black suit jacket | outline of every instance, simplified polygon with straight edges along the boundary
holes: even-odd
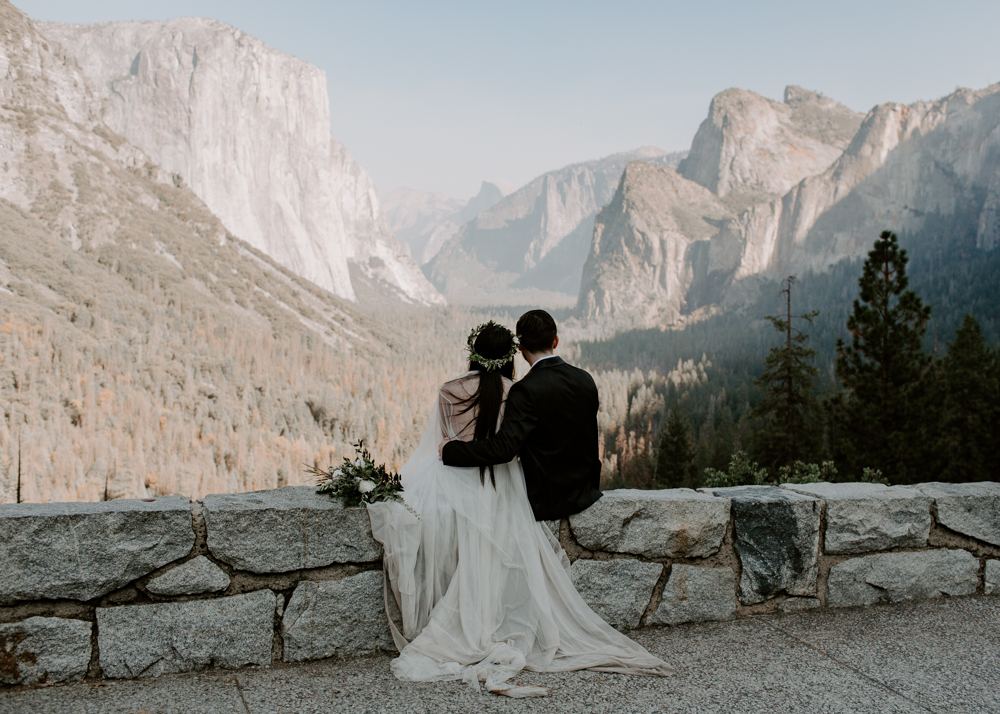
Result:
[[[524,378],[509,389],[502,425],[496,436],[487,440],[470,442],[452,441],[443,445],[442,458],[445,465],[467,467],[505,463],[520,455],[529,499],[536,520],[559,519],[584,510],[600,498],[597,412],[599,404],[598,392],[593,379],[586,371],[567,364],[559,356],[538,361]]]

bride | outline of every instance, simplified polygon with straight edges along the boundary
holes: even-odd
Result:
[[[469,348],[474,357],[466,373],[442,386],[418,449],[401,469],[406,504],[384,502],[368,505],[374,537],[383,543],[387,590],[386,605],[393,637],[401,654],[390,665],[397,679],[409,681],[463,680],[477,689],[480,682],[491,692],[513,697],[547,696],[546,688],[509,684],[509,680],[520,671],[559,672],[583,669],[662,676],[672,673],[672,668],[608,625],[589,608],[570,582],[568,558],[547,527],[533,518],[519,461],[479,468],[448,468],[439,459],[439,443],[450,440],[485,440],[495,435],[502,421],[506,395],[512,384],[517,341],[511,331],[490,321],[471,334]]]

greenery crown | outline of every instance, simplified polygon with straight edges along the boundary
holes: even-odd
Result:
[[[473,329],[470,333],[466,344],[470,354],[470,361],[480,364],[488,372],[492,372],[502,367],[513,360],[518,350],[519,340],[517,336],[506,327],[497,323],[492,320],[490,320]],[[511,338],[511,347],[507,354],[499,358],[493,359],[489,359],[480,355],[475,351],[474,344],[476,339],[484,329],[491,326],[502,328],[510,334]]]

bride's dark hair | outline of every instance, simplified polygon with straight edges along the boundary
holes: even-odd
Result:
[[[462,414],[478,407],[474,431],[474,440],[481,441],[495,436],[501,406],[504,398],[503,377],[514,379],[514,361],[512,359],[498,369],[489,372],[479,361],[470,361],[469,370],[478,372],[479,385],[475,393],[466,402]],[[498,325],[488,325],[481,330],[474,343],[474,352],[487,360],[504,358],[512,349],[513,334],[507,329]],[[496,488],[494,468],[491,464],[489,469],[492,485]],[[481,481],[485,486],[485,466],[480,466]]]

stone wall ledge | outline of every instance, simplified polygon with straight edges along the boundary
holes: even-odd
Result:
[[[933,499],[933,512],[938,523],[953,531],[973,538],[991,545],[1000,547],[1000,483],[992,482],[978,482],[954,484],[950,483],[933,482],[916,485],[916,489]]]
[[[881,551],[896,548],[922,547],[927,545],[931,526],[931,497],[914,488],[896,487],[867,483],[817,483],[800,485],[784,484],[781,488],[822,499],[825,503],[826,528],[823,549],[827,554],[849,554]]]
[[[199,503],[180,497],[98,503],[0,505],[0,687],[104,677],[128,678],[217,667],[237,667],[355,655],[393,646],[382,608],[381,546],[373,539],[365,509],[349,509],[306,486],[210,497]],[[1000,596],[1000,483],[986,482],[885,487],[874,484],[809,484],[703,490],[610,491],[590,510],[552,525],[572,562],[571,574],[583,599],[621,630],[821,608],[844,607],[947,596]]]
[[[19,601],[42,599],[71,599],[88,601],[116,590],[156,569],[189,554],[195,542],[190,501],[180,495],[142,500],[119,500],[96,503],[68,503],[0,505],[0,605],[9,605]]]
[[[237,569],[258,573],[276,573],[327,566],[336,563],[359,563],[379,560],[382,555],[381,544],[374,540],[366,511],[362,508],[344,508],[339,501],[317,493],[313,487],[301,486],[238,494],[209,495],[202,501],[207,533],[207,546],[212,555]]]
[[[696,558],[709,556],[719,551],[729,520],[730,503],[727,499],[684,488],[680,489],[648,490],[625,489],[609,491],[595,504],[583,512],[568,518],[572,534],[580,545],[590,550],[641,555],[648,557]]]
[[[734,528],[734,548],[742,566],[738,589],[739,601],[746,606],[762,603],[781,593],[792,596],[812,597],[817,595],[822,500],[773,486],[741,486],[710,490],[715,495],[728,497],[732,502],[732,517]]]

